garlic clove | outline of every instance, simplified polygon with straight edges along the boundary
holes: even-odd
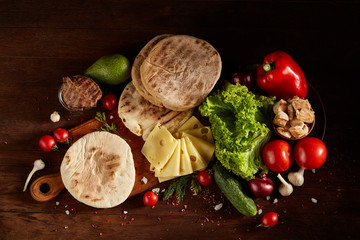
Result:
[[[293,193],[293,188],[291,184],[287,183],[280,174],[279,172],[277,176],[278,178],[282,183],[279,187],[279,193],[283,196],[287,196],[291,195],[292,191]]]
[[[290,172],[288,175],[288,180],[295,186],[302,186],[304,182],[304,176],[303,176],[305,168],[304,170],[304,168],[300,168],[297,172]]]
[[[33,168],[29,174],[25,183],[23,191],[24,192],[26,191],[28,183],[29,183],[31,178],[35,172],[44,168],[45,167],[45,163],[40,159],[34,161],[34,166]]]

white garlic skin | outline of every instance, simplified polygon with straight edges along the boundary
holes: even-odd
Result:
[[[50,119],[52,122],[56,122],[60,121],[60,116],[58,112],[56,111],[55,111],[50,115]]]

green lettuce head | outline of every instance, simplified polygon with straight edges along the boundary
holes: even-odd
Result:
[[[261,159],[261,151],[266,142],[268,142],[271,136],[271,132],[269,128],[269,123],[270,116],[275,99],[275,97],[258,96],[248,91],[247,87],[238,84],[234,84],[227,83],[224,88],[207,97],[199,108],[200,113],[204,116],[208,117],[211,125],[213,136],[215,140],[215,156],[221,162],[224,167],[246,180],[253,179],[255,174],[260,170],[267,173],[267,169]]]

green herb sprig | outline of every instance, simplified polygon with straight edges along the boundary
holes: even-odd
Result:
[[[105,112],[97,112],[95,118],[95,119],[103,124],[104,125],[96,129],[99,131],[103,131],[116,133],[116,134],[120,135],[115,124],[113,123],[110,125],[107,123],[106,118]]]
[[[186,193],[186,189],[189,181],[191,178],[190,190],[196,195],[200,193],[202,189],[202,188],[197,179],[197,174],[194,173],[194,174],[183,176],[178,180],[174,182],[172,182],[166,190],[165,190],[163,198],[164,200],[168,200],[169,199],[176,193],[176,201],[179,202],[183,201],[183,199]]]

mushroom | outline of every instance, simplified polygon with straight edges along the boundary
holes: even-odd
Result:
[[[296,172],[290,172],[288,175],[288,180],[295,186],[302,186],[304,182],[304,175],[303,177],[304,171],[306,169],[302,168],[298,168],[300,169]]]
[[[27,187],[28,184],[32,176],[35,172],[44,168],[45,167],[45,163],[40,159],[34,161],[34,166],[32,170],[29,174],[26,181],[23,191],[24,192],[26,191]]]
[[[283,196],[287,196],[291,195],[292,191],[293,193],[293,188],[291,184],[287,183],[280,174],[279,172],[277,176],[282,183],[279,187],[279,193]]]

